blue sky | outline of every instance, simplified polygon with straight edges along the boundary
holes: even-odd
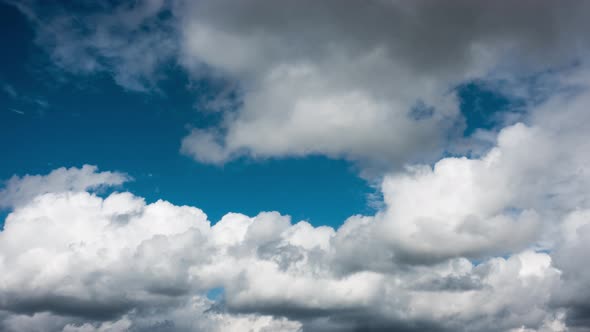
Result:
[[[253,215],[260,211],[280,211],[298,220],[308,220],[316,225],[339,225],[349,216],[356,214],[371,214],[378,203],[378,191],[358,175],[358,167],[347,161],[320,156],[258,159],[241,158],[221,166],[201,164],[179,153],[181,139],[192,127],[205,127],[220,120],[218,114],[200,111],[196,101],[213,95],[220,85],[206,78],[190,84],[186,74],[174,66],[169,65],[157,92],[145,93],[127,90],[116,84],[107,74],[75,75],[49,67],[50,59],[33,41],[34,35],[24,16],[13,7],[5,4],[0,7],[3,40],[11,39],[11,46],[0,55],[0,77],[3,89],[0,93],[1,112],[0,117],[3,162],[0,166],[0,177],[6,179],[14,175],[46,173],[54,168],[94,164],[105,170],[116,170],[130,174],[135,180],[123,187],[151,201],[165,199],[174,203],[200,206],[215,222],[229,210]],[[475,82],[458,86],[461,108],[466,120],[465,135],[470,136],[477,128],[494,129],[497,114],[507,110],[513,111],[513,102]]]
[[[167,73],[161,92],[143,93],[128,91],[115,84],[107,75],[94,75],[78,77],[43,69],[49,60],[33,43],[32,32],[23,15],[10,6],[1,5],[2,39],[15,41],[1,54],[0,77],[5,88],[0,93],[0,119],[3,161],[0,165],[0,178],[7,179],[13,175],[46,173],[55,168],[93,164],[104,170],[116,170],[130,174],[135,180],[123,187],[151,201],[163,198],[174,203],[200,206],[215,222],[229,210],[253,215],[261,211],[281,211],[297,220],[308,220],[316,224],[337,225],[350,215],[371,213],[373,209],[368,204],[368,195],[376,192],[366,182],[358,177],[354,166],[344,161],[319,156],[281,160],[275,159],[256,161],[245,159],[232,162],[222,166],[200,164],[179,153],[181,139],[188,133],[188,128],[205,126],[207,122],[215,121],[215,114],[204,114],[194,107],[195,101],[202,95],[207,96],[214,87],[205,80],[197,83],[196,88],[189,90],[186,75],[172,67]],[[14,89],[18,96],[12,96],[5,89]],[[35,99],[48,105],[39,105]]]

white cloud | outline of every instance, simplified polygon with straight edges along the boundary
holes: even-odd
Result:
[[[429,321],[432,326],[461,329],[464,323],[477,319],[480,330],[494,330],[500,316],[509,311],[511,315],[502,319],[501,327],[538,326],[552,314],[547,305],[552,289],[559,280],[559,272],[551,266],[551,258],[546,254],[527,252],[515,255],[509,259],[495,258],[476,266],[461,258],[429,266],[398,266],[391,274],[367,270],[341,276],[334,273],[329,253],[338,248],[314,246],[309,249],[296,244],[292,229],[305,229],[312,238],[324,232],[324,228],[288,224],[288,218],[269,212],[253,218],[233,214],[211,228],[201,210],[159,202],[147,205],[142,200],[125,193],[112,195],[104,199],[82,192],[44,195],[11,213],[0,236],[1,267],[4,272],[0,279],[0,304],[5,312],[13,312],[1,321],[5,330],[23,330],[41,320],[56,330],[73,331],[123,331],[130,327],[141,330],[170,329],[184,331],[203,329],[225,331],[250,329],[254,331],[289,330],[298,331],[302,326],[321,325],[321,317],[331,317],[325,328],[332,329],[347,321],[349,326],[410,326]],[[223,286],[225,313],[204,297],[205,290]],[[257,233],[258,222],[276,224],[282,231],[253,238],[247,234]],[[244,228],[233,241],[218,241],[218,237],[228,233],[234,225]],[[291,321],[270,315],[287,316]],[[532,292],[540,288],[549,292]],[[123,223],[120,215],[128,215]]]
[[[0,208],[8,208],[27,203],[32,199],[39,195],[51,192],[95,190],[111,186],[116,186],[132,179],[125,174],[117,172],[98,172],[97,166],[87,165],[83,165],[83,168],[59,168],[54,170],[49,174],[45,176],[36,175],[14,176],[7,180],[0,189]]]
[[[8,217],[0,237],[0,306],[5,314],[0,320],[4,330],[22,330],[43,321],[55,331],[65,329],[100,330],[122,325],[136,331],[163,329],[180,331],[209,330],[266,330],[319,331],[366,329],[485,331],[564,331],[565,327],[588,328],[584,310],[590,301],[585,294],[588,272],[582,263],[588,242],[588,185],[590,181],[586,124],[590,121],[586,113],[588,93],[558,95],[532,111],[529,125],[517,124],[501,130],[495,147],[480,158],[443,158],[432,167],[418,166],[387,175],[383,182],[384,208],[373,216],[352,216],[340,228],[314,227],[304,221],[293,224],[290,217],[267,211],[253,217],[230,213],[212,226],[200,209],[160,201],[150,204],[129,193],[114,193],[103,199],[84,191],[89,184],[45,191],[34,198],[23,200]],[[71,170],[63,170],[32,178],[39,184]],[[222,289],[222,295],[215,301],[205,297],[209,289]],[[91,184],[114,182],[103,176]],[[81,173],[97,176],[93,169]]]

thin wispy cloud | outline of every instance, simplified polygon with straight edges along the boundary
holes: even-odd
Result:
[[[11,85],[7,84],[3,84],[2,86],[2,90],[8,95],[13,98],[16,98],[18,95],[16,91]]]
[[[25,112],[17,109],[12,108],[8,108],[8,110],[14,113],[22,115],[25,115]]]

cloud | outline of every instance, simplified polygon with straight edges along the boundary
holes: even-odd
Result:
[[[463,82],[476,78],[486,78],[490,75],[516,77],[572,63],[587,53],[588,41],[578,38],[587,27],[587,21],[575,12],[587,12],[586,6],[578,2],[557,6],[549,2],[536,3],[534,15],[531,6],[500,1],[491,3],[460,1],[452,4],[421,1],[403,5],[394,1],[337,1],[284,3],[286,2],[248,1],[203,1],[181,3],[175,12],[181,21],[181,62],[199,75],[204,65],[239,81],[243,92],[243,108],[227,115],[215,140],[201,130],[193,131],[183,142],[182,151],[201,162],[220,163],[244,155],[255,158],[297,156],[319,154],[356,161],[366,168],[388,169],[412,161],[422,160],[433,161],[453,135],[460,135],[462,118],[453,89]],[[413,112],[420,104],[429,109],[428,116],[415,117]]]
[[[142,198],[126,192],[100,197],[90,191],[124,183],[130,177],[118,172],[98,172],[96,166],[55,170],[47,175],[13,176],[0,192],[0,207],[11,208],[0,236],[0,328],[7,331],[38,330],[63,331],[193,331],[197,330],[310,331],[582,331],[590,329],[588,286],[590,271],[583,263],[590,239],[590,209],[589,70],[584,60],[587,55],[587,5],[579,1],[556,5],[548,1],[526,3],[460,1],[455,3],[375,1],[274,2],[223,1],[139,1],[130,5],[85,7],[76,15],[64,9],[41,14],[36,3],[17,4],[37,28],[37,41],[63,70],[82,73],[108,72],[125,88],[145,91],[157,86],[158,68],[172,58],[196,78],[205,75],[235,81],[241,100],[235,110],[223,111],[223,121],[218,126],[194,129],[183,141],[181,151],[201,162],[220,164],[241,156],[260,158],[319,154],[356,161],[366,170],[380,169],[383,206],[372,216],[351,216],[339,228],[319,227],[271,211],[249,216],[230,212],[213,224],[201,209],[160,201],[149,204]],[[462,118],[454,88],[474,78],[508,77],[507,84],[548,69],[556,89],[533,101],[518,122],[478,134],[493,145],[470,157],[438,157],[448,143],[461,142]],[[214,300],[206,297],[213,289],[220,293]]]
[[[117,172],[98,172],[97,166],[85,165],[81,168],[59,168],[44,176],[36,175],[14,176],[7,180],[0,189],[0,208],[14,208],[27,203],[37,196],[51,192],[96,190],[105,187],[119,185],[132,179],[125,174]]]
[[[8,110],[14,113],[21,115],[25,115],[25,112],[17,109],[11,108],[8,109]]]
[[[20,9],[32,23],[36,31],[35,42],[46,51],[54,64],[59,68],[67,72],[77,74],[88,74],[105,73],[111,76],[117,84],[131,91],[148,91],[156,89],[160,73],[160,67],[168,61],[174,53],[176,47],[175,40],[170,34],[171,29],[164,20],[160,20],[158,15],[165,11],[165,0],[146,0],[132,3],[110,4],[94,4],[90,2],[82,2],[75,4],[59,4],[49,9],[40,1],[7,1]]]
[[[315,227],[304,221],[296,222],[276,212],[263,212],[253,217],[230,212],[213,225],[201,209],[159,201],[150,204],[130,193],[113,193],[104,199],[85,191],[89,184],[117,182],[97,170],[62,169],[43,176],[28,176],[38,183],[46,183],[57,174],[81,173],[102,179],[55,190],[44,190],[21,201],[7,218],[0,241],[0,297],[0,324],[4,330],[14,331],[44,326],[55,331],[116,329],[136,331],[171,330],[335,331],[380,330],[421,331],[562,331],[588,328],[587,268],[581,263],[588,243],[589,188],[587,129],[588,90],[575,90],[554,96],[531,111],[528,125],[518,123],[500,131],[495,147],[479,158],[442,158],[433,167],[417,165],[386,175],[382,184],[384,207],[374,216],[352,216],[336,229],[324,226]],[[214,300],[206,296],[212,290],[222,290]],[[578,83],[586,74],[566,78]]]
[[[585,126],[590,120],[586,111],[589,96],[587,85],[581,93],[566,93],[552,98],[531,111],[530,126],[519,123],[505,128],[499,132],[496,145],[480,158],[452,157],[441,159],[433,165],[413,165],[405,171],[388,174],[383,178],[382,189],[385,207],[374,217],[351,217],[339,232],[342,251],[350,255],[345,264],[352,270],[370,267],[387,270],[390,260],[397,260],[414,263],[427,263],[459,256],[477,259],[488,256],[509,254],[529,246],[540,248],[552,248],[555,244],[556,227],[554,221],[565,218],[570,212],[587,207],[590,203],[587,190],[590,180],[588,151],[590,151]],[[372,260],[363,260],[362,256],[371,256]]]
[[[43,98],[38,96],[32,96],[18,92],[12,85],[8,84],[2,84],[2,90],[11,98],[13,105],[16,102],[17,107],[6,107],[7,110],[20,115],[24,115],[27,113],[19,108],[21,107],[32,108],[36,109],[38,112],[42,112],[49,108],[50,104]]]
[[[4,330],[22,330],[42,319],[52,320],[55,330],[100,330],[113,326],[125,326],[119,330],[153,330],[157,327],[179,331],[200,329],[227,331],[248,327],[256,331],[275,330],[298,330],[303,326],[312,330],[364,327],[421,326],[425,324],[437,329],[449,328],[462,329],[463,324],[477,319],[480,330],[493,330],[497,319],[502,318],[502,326],[536,326],[552,314],[547,305],[550,293],[531,291],[540,288],[550,291],[559,282],[559,272],[552,266],[550,255],[525,251],[508,259],[494,258],[476,266],[461,257],[430,266],[400,266],[388,274],[368,270],[341,275],[334,273],[330,255],[339,254],[331,243],[336,234],[325,227],[315,228],[303,223],[291,225],[288,218],[275,213],[264,213],[252,218],[231,213],[211,227],[202,211],[195,208],[175,206],[162,201],[148,204],[128,193],[115,193],[104,199],[84,192],[59,194],[47,193],[11,213],[0,236],[2,274],[0,292],[0,307],[8,314],[1,322]],[[206,290],[223,286],[223,302],[214,303],[205,297]],[[309,240],[302,245],[301,236]]]
[[[81,4],[73,8],[64,5],[45,11],[39,2],[31,1],[14,3],[35,25],[37,44],[47,51],[55,64],[65,71],[82,74],[109,73],[119,85],[131,90],[153,91],[165,76],[167,64],[176,64],[193,78],[230,81],[234,93],[223,92],[213,99],[224,110],[221,123],[193,130],[184,138],[181,151],[200,162],[219,164],[244,156],[259,158],[322,155],[355,161],[371,176],[415,162],[434,162],[446,148],[461,141],[464,124],[455,92],[457,86],[470,80],[494,77],[512,80],[582,62],[588,52],[588,41],[582,37],[589,27],[585,16],[587,4],[573,0],[559,6],[550,1],[527,3],[457,1],[452,4],[416,0],[410,5],[389,1],[299,1],[295,3],[252,0],[242,1],[224,0],[220,1],[144,0],[130,4],[108,5]]]

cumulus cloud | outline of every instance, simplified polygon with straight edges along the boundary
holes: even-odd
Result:
[[[587,250],[590,172],[588,172],[587,107],[589,95],[585,89],[554,97],[533,110],[528,124],[515,124],[500,131],[495,147],[479,158],[442,158],[433,167],[416,165],[383,178],[384,207],[374,216],[353,216],[336,229],[293,220],[276,212],[263,212],[253,217],[230,212],[213,225],[200,209],[161,201],[149,204],[130,193],[113,193],[104,199],[86,191],[88,184],[23,197],[7,219],[0,238],[0,303],[2,328],[9,331],[34,330],[37,325],[56,331],[250,330],[257,331],[425,330],[442,331],[559,331],[588,329],[587,268],[581,262]],[[57,170],[48,175],[32,177],[41,183],[69,170]],[[94,182],[109,182],[108,176]],[[208,296],[213,290],[220,295]]]
[[[12,208],[22,204],[27,203],[36,196],[51,192],[96,190],[106,187],[119,185],[131,179],[128,175],[118,172],[98,172],[98,167],[91,165],[83,165],[82,168],[73,167],[69,168],[62,167],[54,170],[47,175],[42,176],[38,175],[27,175],[20,177],[15,175],[6,181],[0,189],[0,208]]]
[[[563,219],[571,212],[588,206],[589,200],[587,189],[590,184],[589,160],[586,126],[590,121],[586,107],[589,101],[587,87],[577,86],[585,92],[566,93],[555,97],[531,111],[530,126],[519,123],[505,128],[498,134],[496,146],[479,158],[454,157],[441,159],[433,165],[413,165],[404,171],[385,175],[382,186],[385,207],[375,217],[352,217],[342,228],[342,246],[351,256],[351,268],[358,268],[364,254],[374,258],[364,264],[386,267],[389,260],[396,260],[426,263],[459,256],[477,259],[491,255],[505,255],[532,245],[539,249],[553,248],[558,231],[555,221]],[[351,247],[351,238],[362,243],[359,248]],[[375,248],[376,239],[387,245]]]
[[[158,201],[150,204],[130,193],[113,193],[103,198],[91,192],[98,187],[118,185],[129,179],[124,173],[98,172],[94,166],[55,170],[47,175],[12,177],[0,192],[0,207],[12,208],[0,237],[0,328],[7,331],[249,331],[352,331],[375,330],[418,331],[589,331],[589,270],[583,263],[590,239],[589,77],[587,63],[588,4],[581,2],[556,3],[544,1],[525,3],[457,1],[452,4],[419,0],[405,5],[395,1],[305,1],[289,2],[208,0],[202,1],[139,1],[129,5],[84,7],[79,18],[60,8],[56,13],[40,13],[36,2],[17,4],[37,26],[37,41],[63,69],[87,73],[109,71],[120,85],[136,90],[152,89],[161,63],[173,59],[196,78],[204,75],[237,81],[237,109],[223,111],[221,124],[208,128],[196,128],[183,140],[181,151],[201,162],[220,164],[242,155],[258,158],[318,154],[354,160],[367,169],[381,169],[383,206],[374,216],[352,216],[337,228],[315,226],[272,211],[250,216],[230,212],[213,224],[201,209]],[[532,101],[518,123],[508,121],[488,133],[478,133],[493,145],[473,156],[435,157],[464,129],[454,88],[465,81],[497,75],[508,80],[547,70],[555,88]]]
[[[219,1],[146,0],[116,6],[82,3],[81,10],[44,10],[40,3],[31,1],[15,3],[35,23],[38,44],[48,51],[55,63],[66,71],[86,73],[106,72],[112,74],[116,82],[129,89],[147,91],[156,88],[165,63],[176,63],[194,78],[221,78],[235,83],[235,93],[225,94],[240,99],[219,103],[233,106],[223,112],[223,121],[211,128],[196,128],[183,141],[181,151],[201,162],[220,164],[244,155],[254,158],[301,156],[317,154],[353,160],[369,172],[389,170],[410,162],[423,161],[433,162],[447,146],[461,136],[464,124],[455,92],[457,85],[473,79],[485,79],[491,76],[512,79],[584,61],[589,45],[585,33],[589,28],[585,13],[590,10],[585,2],[575,1],[557,4],[551,1],[513,3],[506,1],[483,2],[459,1],[451,3],[416,1],[406,5],[395,1],[280,1]],[[421,108],[429,112],[415,112]]]
[[[467,80],[506,73],[516,76],[570,63],[586,53],[588,42],[579,37],[588,22],[577,13],[589,11],[580,1],[558,6],[549,2],[536,3],[534,12],[525,3],[459,1],[451,3],[420,1],[404,4],[393,1],[335,1],[287,3],[286,2],[250,1],[203,1],[180,4],[177,11],[182,23],[181,62],[198,72],[205,65],[240,81],[243,89],[243,107],[235,114],[229,114],[222,125],[223,134],[213,140],[201,131],[194,131],[184,140],[182,151],[203,162],[220,163],[244,154],[254,157],[295,156],[318,154],[352,159],[366,166],[391,168],[411,160],[427,160],[438,153],[461,120],[453,88]],[[415,119],[412,111],[421,104],[431,111]]]
[[[333,271],[332,255],[340,255],[332,240],[340,232],[325,227],[315,228],[303,222],[291,225],[289,219],[276,213],[264,213],[252,218],[236,214],[229,214],[212,227],[200,209],[175,206],[162,201],[148,204],[128,193],[113,194],[104,199],[84,192],[42,195],[11,214],[0,237],[2,276],[0,304],[6,314],[2,320],[3,329],[10,331],[34,330],[35,324],[58,331],[195,330],[242,330],[265,331],[334,330],[361,328],[421,327],[462,329],[462,324],[472,321],[483,329],[492,330],[501,316],[505,328],[523,325],[533,328],[552,317],[547,305],[550,292],[534,293],[533,289],[551,290],[559,282],[559,271],[552,267],[550,255],[527,251],[507,259],[495,258],[475,266],[463,257],[430,266],[399,266],[389,274],[368,270],[342,275]],[[223,302],[215,303],[205,297],[207,289],[224,288]]]

